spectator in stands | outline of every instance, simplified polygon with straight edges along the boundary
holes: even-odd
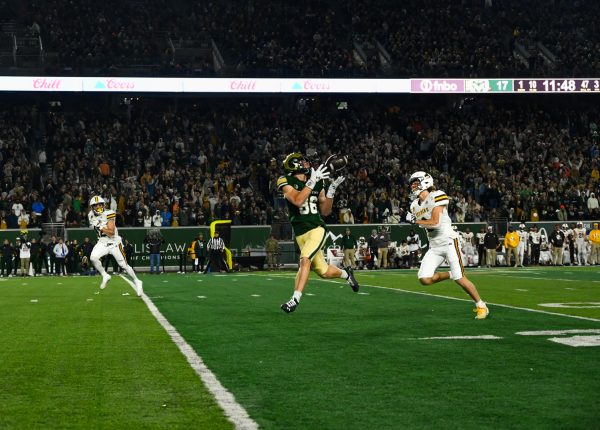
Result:
[[[155,214],[152,217],[152,226],[157,227],[161,227],[163,224],[163,219],[159,210],[156,210]]]
[[[595,193],[591,192],[587,201],[587,207],[589,215],[589,218],[594,219],[596,219],[600,217],[599,208],[600,208],[598,200],[595,196]]]
[[[11,213],[7,216],[6,220],[7,228],[11,229],[15,229],[19,228],[18,219],[18,218],[15,213],[15,209],[11,209]]]

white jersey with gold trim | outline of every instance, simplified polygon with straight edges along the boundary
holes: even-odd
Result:
[[[105,210],[101,214],[95,215],[92,210],[88,214],[88,219],[90,227],[94,228],[97,234],[98,242],[103,243],[108,243],[119,242],[121,241],[116,224],[115,227],[114,235],[111,237],[100,231],[100,228],[104,228],[108,223],[108,221],[112,220],[116,222],[116,215],[115,211],[111,210]]]
[[[449,199],[445,192],[437,190],[428,194],[423,202],[419,202],[419,199],[415,199],[410,206],[410,211],[416,216],[417,220],[424,220],[431,219],[433,209],[438,206],[443,206],[443,208],[438,225],[434,227],[424,227],[427,233],[430,247],[441,246],[446,246],[454,240],[459,238],[459,234],[452,229],[452,223],[448,213],[447,207],[449,203]]]
[[[528,243],[529,239],[529,234],[527,231],[519,229],[517,232],[520,240],[519,243],[518,248],[525,248]]]
[[[586,237],[587,237],[585,228],[576,228],[574,229],[573,229],[575,240],[578,243],[582,243],[586,242]]]

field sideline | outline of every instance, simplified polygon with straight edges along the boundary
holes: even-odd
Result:
[[[265,429],[368,428],[594,428],[600,420],[597,404],[600,399],[600,284],[597,267],[472,270],[468,272],[492,310],[490,320],[474,321],[473,306],[459,287],[449,282],[423,288],[416,280],[416,271],[356,272],[363,288],[355,295],[345,283],[312,277],[297,313],[284,315],[278,306],[290,297],[294,272],[259,272],[224,275],[143,275],[147,297],[139,300],[124,280],[114,277],[106,290],[98,291],[99,277],[0,278],[0,295],[4,304],[1,361],[0,428],[225,428],[258,426]],[[206,371],[192,368],[170,336],[176,332],[206,368],[232,397],[228,399],[249,415],[246,420],[228,419],[196,374]],[[172,328],[169,335],[149,310],[154,306]]]

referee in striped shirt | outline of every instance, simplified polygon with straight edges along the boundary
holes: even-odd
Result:
[[[205,274],[209,271],[209,267],[211,272],[219,272],[224,269],[225,271],[229,272],[229,269],[224,259],[224,249],[225,245],[223,239],[220,238],[218,231],[215,231],[214,236],[209,240],[207,244],[207,248],[209,255],[209,261],[204,272]]]

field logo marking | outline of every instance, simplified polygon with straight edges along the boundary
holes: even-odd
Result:
[[[559,338],[557,337],[553,338],[549,338],[550,341],[561,344],[574,347],[596,347],[600,346],[600,334],[595,336],[575,336],[564,338]]]
[[[213,396],[218,404],[223,410],[225,415],[234,425],[236,429],[245,430],[258,430],[258,425],[255,421],[251,419],[246,410],[236,401],[234,396],[222,385],[215,375],[206,365],[201,358],[162,314],[146,294],[144,292],[141,297],[155,318],[165,330],[169,336],[186,358],[188,362],[204,384],[208,390]],[[121,275],[121,277],[135,290],[133,282]]]
[[[553,330],[531,331],[517,332],[516,335],[529,336],[552,336],[572,334],[600,334],[600,329],[569,329],[565,330]]]
[[[516,335],[529,336],[560,336],[564,335],[575,334],[574,336],[566,337],[554,337],[548,338],[548,340],[557,343],[568,346],[577,347],[587,347],[600,346],[600,329],[569,329],[565,330],[551,330],[533,331],[517,332]]]
[[[568,302],[564,303],[542,303],[537,305],[543,307],[556,308],[562,308],[591,309],[596,309],[600,308],[600,302]]]

